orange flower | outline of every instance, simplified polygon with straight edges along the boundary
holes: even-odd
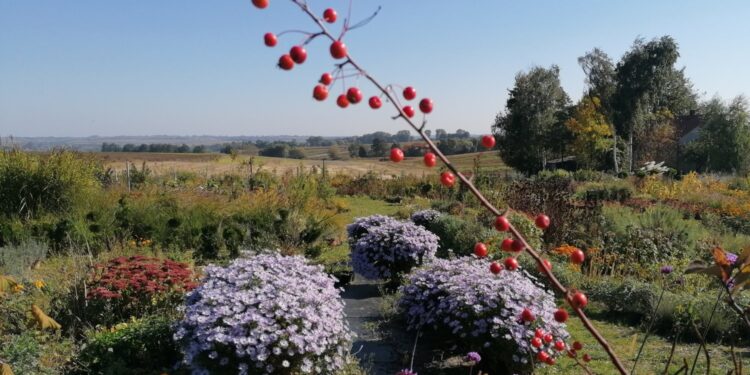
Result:
[[[574,252],[581,249],[574,246],[569,245],[565,244],[567,245],[562,245],[553,249],[553,253],[554,252],[561,255],[568,256]]]

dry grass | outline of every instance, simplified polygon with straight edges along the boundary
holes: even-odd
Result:
[[[241,155],[233,159],[229,155],[217,154],[140,153],[92,153],[91,156],[101,161],[107,166],[119,171],[126,169],[126,162],[130,162],[140,167],[143,162],[157,175],[178,172],[188,172],[212,175],[231,173],[248,173],[251,160],[255,171],[259,168],[279,174],[295,171],[301,168],[306,170],[326,168],[329,173],[336,174],[362,175],[371,172],[385,177],[404,174],[420,176],[432,172],[423,166],[421,157],[410,157],[397,164],[384,159],[372,158],[359,158],[347,160],[326,160],[304,159],[303,160]],[[480,169],[490,171],[506,171],[510,169],[503,164],[497,156],[491,153],[472,153],[449,157],[461,171],[473,171],[475,159],[480,155]],[[317,152],[312,155],[318,157],[329,148],[309,148]]]

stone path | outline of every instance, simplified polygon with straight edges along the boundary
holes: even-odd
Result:
[[[350,327],[357,335],[353,344],[352,351],[356,355],[363,367],[367,369],[369,375],[392,375],[399,371],[399,356],[395,349],[394,343],[390,342],[379,330],[373,329],[381,319],[381,313],[380,306],[383,299],[379,290],[377,282],[367,280],[357,274],[354,282],[345,287],[342,294],[345,304],[345,310]]]

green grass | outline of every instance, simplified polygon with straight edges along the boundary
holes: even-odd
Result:
[[[372,199],[368,197],[359,196],[353,197],[340,197],[347,205],[349,210],[341,214],[341,220],[347,224],[353,222],[355,218],[377,214],[388,215],[393,215],[404,206],[397,204],[392,204],[379,200]],[[324,264],[329,264],[347,260],[349,255],[349,245],[345,242],[320,255],[319,260]]]
[[[645,332],[637,328],[604,321],[593,321],[596,328],[609,343],[629,371],[632,367],[633,362]],[[578,356],[588,353],[593,357],[589,365],[590,370],[596,374],[612,374],[617,373],[607,354],[585,328],[579,320],[572,317],[569,321],[568,328],[573,340],[578,340],[584,344],[584,349]],[[649,338],[638,364],[637,373],[642,375],[651,374],[662,374],[669,356],[672,343],[668,339],[652,334]],[[709,344],[709,350],[711,361],[711,374],[726,374],[733,366],[729,347],[715,344]],[[691,364],[696,352],[700,348],[698,344],[677,343],[669,373],[673,374],[681,367],[685,358]],[[537,372],[540,374],[579,374],[584,373],[572,359],[566,357],[559,360],[557,365]],[[694,374],[706,374],[705,356],[702,351]],[[739,357],[745,357],[745,369],[750,365],[747,358],[750,354],[750,349],[746,348],[735,349]]]

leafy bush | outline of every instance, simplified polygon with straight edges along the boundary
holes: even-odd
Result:
[[[633,194],[633,190],[629,183],[622,181],[615,181],[612,183],[588,183],[581,186],[576,189],[576,198],[588,202],[594,203],[604,201],[613,201],[624,202],[629,199],[630,199]]]
[[[19,150],[1,150],[0,155],[0,216],[29,218],[38,216],[44,213],[62,213],[70,211],[78,202],[85,200],[88,194],[98,183],[94,176],[96,164],[76,153],[68,151],[55,151],[47,155],[27,153]]]
[[[142,374],[159,374],[171,370],[175,364],[179,363],[181,356],[179,349],[172,338],[174,321],[167,316],[149,316],[142,319],[131,322],[119,324],[110,330],[100,331],[90,333],[76,360],[79,366],[75,373],[86,374],[99,374],[122,375],[137,373]]]
[[[474,221],[466,220],[456,216],[450,215],[443,215],[430,222],[426,223],[425,227],[439,238],[437,257],[446,258],[451,254],[460,256],[472,254],[474,245],[478,242],[486,241],[497,234],[484,226]]]
[[[397,282],[403,274],[407,273],[415,266],[433,260],[438,246],[438,237],[422,227],[409,222],[388,221],[380,225],[370,227],[365,234],[354,241],[351,250],[351,260],[353,269],[364,277],[370,279],[386,279],[392,282]]]
[[[566,340],[569,336],[564,324],[555,322],[553,315],[557,308],[553,294],[549,293],[532,277],[523,271],[504,271],[496,276],[487,277],[489,263],[485,260],[467,257],[448,260],[437,259],[426,267],[418,269],[407,277],[407,282],[399,289],[402,294],[398,304],[406,319],[408,329],[413,330],[432,328],[445,335],[447,340],[456,341],[462,353],[471,350],[479,351],[488,361],[480,364],[499,373],[511,373],[528,371],[530,367],[528,360],[531,354],[543,350],[556,357],[557,353],[548,343],[538,349],[530,346],[530,339],[534,337],[537,327],[553,335],[556,340]],[[536,318],[532,324],[523,323],[520,318],[522,311],[528,307]]]
[[[0,248],[0,274],[6,274],[20,276],[35,263],[44,259],[49,251],[46,245],[33,240],[17,246],[9,245]]]
[[[427,210],[422,210],[414,212],[410,217],[410,220],[416,224],[425,227],[427,227],[433,222],[443,215],[438,211],[430,209],[425,209]]]
[[[184,363],[198,373],[285,374],[292,373],[332,373],[343,368],[352,337],[344,317],[344,305],[334,284],[334,279],[324,273],[322,267],[308,264],[303,257],[295,256],[287,257],[276,254],[261,254],[248,258],[239,258],[226,267],[206,267],[204,283],[189,294],[186,304],[185,317],[180,323],[174,337],[181,345],[185,355]]]
[[[110,324],[123,321],[130,317],[142,317],[147,313],[174,307],[180,304],[186,292],[192,290],[195,286],[193,273],[187,264],[166,259],[164,260],[137,255],[129,257],[119,257],[111,260],[105,264],[96,265],[93,273],[86,285],[89,291],[90,308],[95,317],[95,321],[105,324]]]

